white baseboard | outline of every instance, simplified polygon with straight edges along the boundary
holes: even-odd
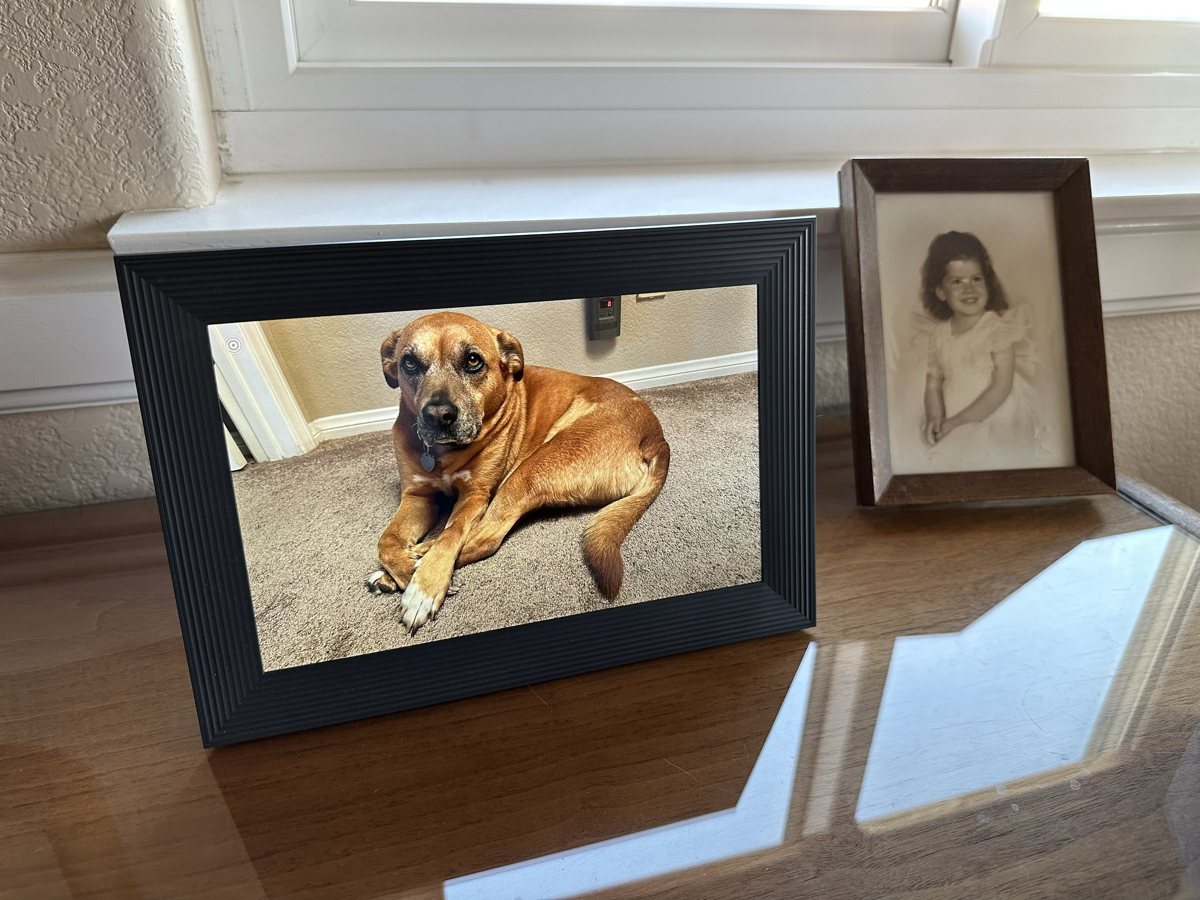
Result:
[[[757,350],[738,353],[609,373],[605,376],[626,385],[635,390],[742,373],[757,370]]]
[[[392,426],[398,416],[398,406],[384,407],[322,417],[309,422],[309,429],[318,443],[332,439],[346,437],[362,433],[386,430]]]
[[[738,353],[610,373],[606,376],[637,390],[753,371],[757,370],[757,351]],[[391,406],[317,418],[308,424],[317,442],[364,433],[389,429],[397,418],[397,406]]]

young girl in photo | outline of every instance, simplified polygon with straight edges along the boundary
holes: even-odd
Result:
[[[1014,451],[1036,454],[1039,447],[1031,373],[1028,308],[1011,309],[984,245],[973,234],[950,231],[934,238],[922,268],[922,300],[926,311],[936,322],[930,334],[924,394],[923,438],[933,453],[971,459],[973,470],[1012,467]]]

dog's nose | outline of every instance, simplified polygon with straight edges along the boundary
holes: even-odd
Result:
[[[423,416],[429,425],[436,428],[443,428],[453,425],[457,419],[458,411],[454,405],[447,403],[429,403],[423,409]]]

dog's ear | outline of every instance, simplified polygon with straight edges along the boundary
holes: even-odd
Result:
[[[384,340],[381,347],[381,360],[384,377],[389,387],[394,388],[399,387],[398,370],[398,361],[396,357],[396,347],[402,331],[395,331]]]
[[[501,361],[515,381],[520,381],[523,375],[524,360],[522,347],[518,339],[506,331],[500,330],[495,335]]]

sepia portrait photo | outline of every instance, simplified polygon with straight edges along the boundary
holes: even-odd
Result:
[[[883,335],[892,472],[902,474],[1064,467],[1075,463],[1053,198],[1049,192],[883,193],[876,200]]]
[[[851,159],[840,171],[842,270],[846,317],[856,500],[865,506],[1077,496],[1115,491],[1103,321],[1088,161],[1080,158]]]

